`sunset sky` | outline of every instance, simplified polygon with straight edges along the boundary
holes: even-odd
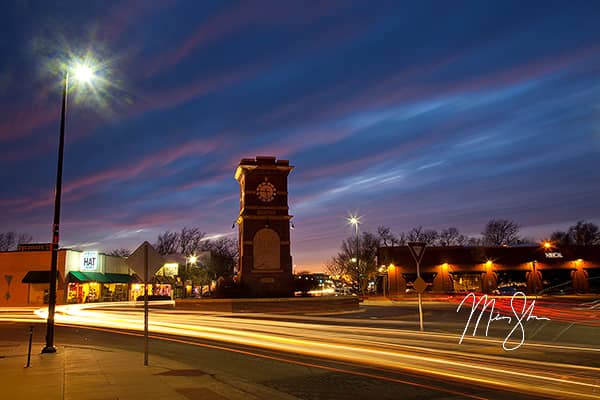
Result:
[[[266,154],[289,160],[295,167],[289,178],[290,213],[293,217],[292,254],[297,270],[319,270],[337,251],[342,240],[354,232],[344,219],[350,214],[361,215],[361,230],[372,230],[383,223],[397,233],[419,225],[437,230],[455,225],[463,234],[478,235],[490,218],[512,219],[522,226],[521,234],[539,239],[582,219],[600,223],[600,2],[473,1],[251,1],[237,2],[180,0],[134,1],[38,1],[2,1],[0,8],[0,207],[0,232],[12,230],[32,234],[35,242],[50,242],[60,114],[61,65],[69,54],[94,54],[101,63],[98,74],[105,83],[94,91],[75,85],[70,93],[66,130],[61,246],[85,250],[109,250],[120,247],[134,248],[146,239],[153,243],[160,232],[194,225],[210,235],[238,235],[231,227],[239,212],[239,185],[232,176],[240,159]]]

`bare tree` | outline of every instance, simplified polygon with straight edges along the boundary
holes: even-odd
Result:
[[[496,220],[494,219],[487,222],[485,229],[482,233],[483,237],[482,240],[484,245],[493,246],[506,246],[518,244],[520,240],[519,233],[520,226],[513,221],[501,219]]]
[[[406,234],[406,240],[409,242],[415,242],[422,241],[422,236],[423,228],[424,227],[421,226],[413,228]]]
[[[0,251],[7,251],[16,249],[17,245],[30,243],[33,239],[31,235],[24,233],[19,233],[12,231],[0,233]]]
[[[600,244],[600,232],[599,228],[596,224],[589,222],[582,221],[578,221],[577,223],[569,228],[568,234],[575,245],[591,245]]]
[[[164,233],[158,236],[156,244],[154,246],[159,254],[164,255],[175,253],[178,251],[179,243],[178,233],[174,232],[166,231]]]
[[[481,246],[482,244],[482,240],[481,238],[473,237],[468,237],[466,242],[465,245],[471,247]]]
[[[0,233],[0,251],[5,251],[12,250],[14,247],[16,243],[16,236],[15,232],[7,232],[5,233]]]
[[[407,239],[407,234],[403,232],[402,232],[396,237],[397,241],[392,245],[400,246],[404,246],[408,240]]]
[[[17,245],[23,244],[27,244],[32,242],[33,241],[33,237],[29,234],[25,233],[19,233],[17,237]]]
[[[203,248],[204,251],[210,251],[211,255],[209,260],[205,266],[212,274],[216,278],[220,276],[225,276],[233,274],[233,270],[239,259],[239,249],[237,240],[229,237],[222,237],[217,239],[205,241]]]
[[[325,267],[325,270],[329,275],[338,277],[347,273],[347,269],[348,269],[347,265],[340,264],[336,263],[333,259],[329,261],[328,261]]]
[[[442,230],[439,234],[438,239],[438,244],[441,246],[462,246],[466,244],[468,240],[466,236],[461,234],[457,228],[453,227],[451,227]]]
[[[424,230],[422,226],[420,226],[411,229],[406,235],[406,241],[411,242],[424,242],[430,245],[434,245],[438,238],[438,232],[434,230],[428,229],[430,230]]]
[[[366,285],[370,277],[377,273],[376,255],[380,242],[377,236],[369,232],[363,232],[359,240],[358,259],[358,264],[356,260],[357,255],[356,250],[356,237],[352,236],[343,241],[341,246],[341,250],[330,262],[330,269],[338,271],[342,271],[350,276],[354,281],[358,283],[362,291],[366,290]]]
[[[398,238],[392,233],[390,228],[382,225],[377,228],[377,235],[379,240],[383,247],[393,246],[399,242]]]
[[[566,246],[574,244],[572,239],[568,232],[560,231],[556,231],[551,234],[550,239],[551,242],[556,244],[557,245],[562,246]]]
[[[199,228],[192,228],[184,227],[178,235],[177,240],[178,251],[185,256],[189,256],[198,252],[202,249],[203,245],[202,241],[205,236],[205,232],[201,232]]]
[[[108,255],[121,257],[125,258],[130,256],[131,254],[131,250],[126,248],[116,248],[118,249],[114,249],[109,252]]]
[[[422,235],[423,237],[423,241],[429,245],[433,245],[437,242],[439,235],[437,231],[435,230],[429,229],[424,231]]]

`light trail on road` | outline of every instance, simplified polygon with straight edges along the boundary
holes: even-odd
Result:
[[[600,371],[598,367],[554,361],[530,359],[519,356],[518,352],[504,353],[498,346],[502,339],[466,336],[462,345],[457,344],[458,336],[445,333],[420,332],[390,327],[350,326],[329,324],[327,317],[305,317],[296,321],[273,319],[267,319],[256,314],[242,318],[229,314],[179,312],[161,309],[152,311],[149,328],[151,333],[211,341],[341,362],[394,372],[435,378],[442,381],[458,382],[554,398],[597,399],[600,393],[599,379]],[[98,303],[94,304],[58,306],[55,318],[57,324],[96,327],[137,332],[143,330],[143,315],[140,308],[135,308],[135,303]],[[525,342],[523,352],[543,352],[544,359],[572,354],[570,360],[579,361],[578,355],[589,354],[600,356],[600,348],[562,345],[553,343]],[[38,318],[45,318],[45,309],[36,310]],[[21,321],[27,311],[23,309],[16,319]],[[0,320],[8,320],[10,313],[0,314]],[[437,389],[445,391],[441,383]],[[346,323],[357,324],[355,320]]]

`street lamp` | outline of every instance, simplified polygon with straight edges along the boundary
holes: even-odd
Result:
[[[191,293],[189,294],[193,295],[193,281],[190,276],[190,272],[188,266],[191,265],[196,265],[196,263],[198,259],[198,257],[194,255],[190,255],[186,260],[186,272],[184,286],[184,297],[187,297],[188,293],[187,288],[188,290],[188,282],[190,282],[191,288]]]
[[[52,233],[50,282],[48,308],[46,342],[46,346],[42,349],[42,353],[55,353],[56,349],[54,346],[54,323],[56,300],[57,262],[57,258],[59,243],[59,230],[63,165],[64,137],[67,101],[67,96],[69,88],[69,75],[71,74],[75,81],[85,84],[91,84],[95,76],[95,69],[87,62],[80,62],[78,61],[65,68],[64,75],[61,115],[56,183],[54,207],[54,216]]]
[[[361,287],[362,288],[360,279],[359,258],[359,224],[360,222],[359,217],[350,215],[352,216],[348,217],[349,224],[354,225],[355,229],[356,237],[356,266],[358,278],[358,283],[360,288]]]

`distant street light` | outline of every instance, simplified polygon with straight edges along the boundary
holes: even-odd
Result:
[[[348,217],[349,224],[354,225],[356,234],[356,267],[359,287],[361,287],[362,288],[360,280],[361,276],[360,275],[359,262],[360,264],[359,257],[360,259],[359,252],[359,224],[360,222],[359,217],[353,216],[349,216],[351,217]]]
[[[56,300],[57,258],[59,243],[59,230],[61,198],[64,144],[64,139],[67,99],[69,87],[69,75],[71,74],[75,81],[85,84],[91,84],[95,77],[95,68],[87,62],[75,61],[64,69],[64,75],[60,129],[58,154],[57,175],[54,206],[54,217],[52,231],[50,282],[48,306],[46,345],[42,350],[42,353],[55,353],[56,349],[54,346],[54,323]]]
[[[192,292],[193,292],[193,282],[190,278],[189,265],[196,265],[198,258],[198,257],[194,255],[189,255],[191,256],[186,257],[186,262],[185,275],[183,292],[183,296],[184,298],[188,297],[187,288],[188,290],[188,282],[190,282]],[[191,295],[194,293],[189,294]]]

